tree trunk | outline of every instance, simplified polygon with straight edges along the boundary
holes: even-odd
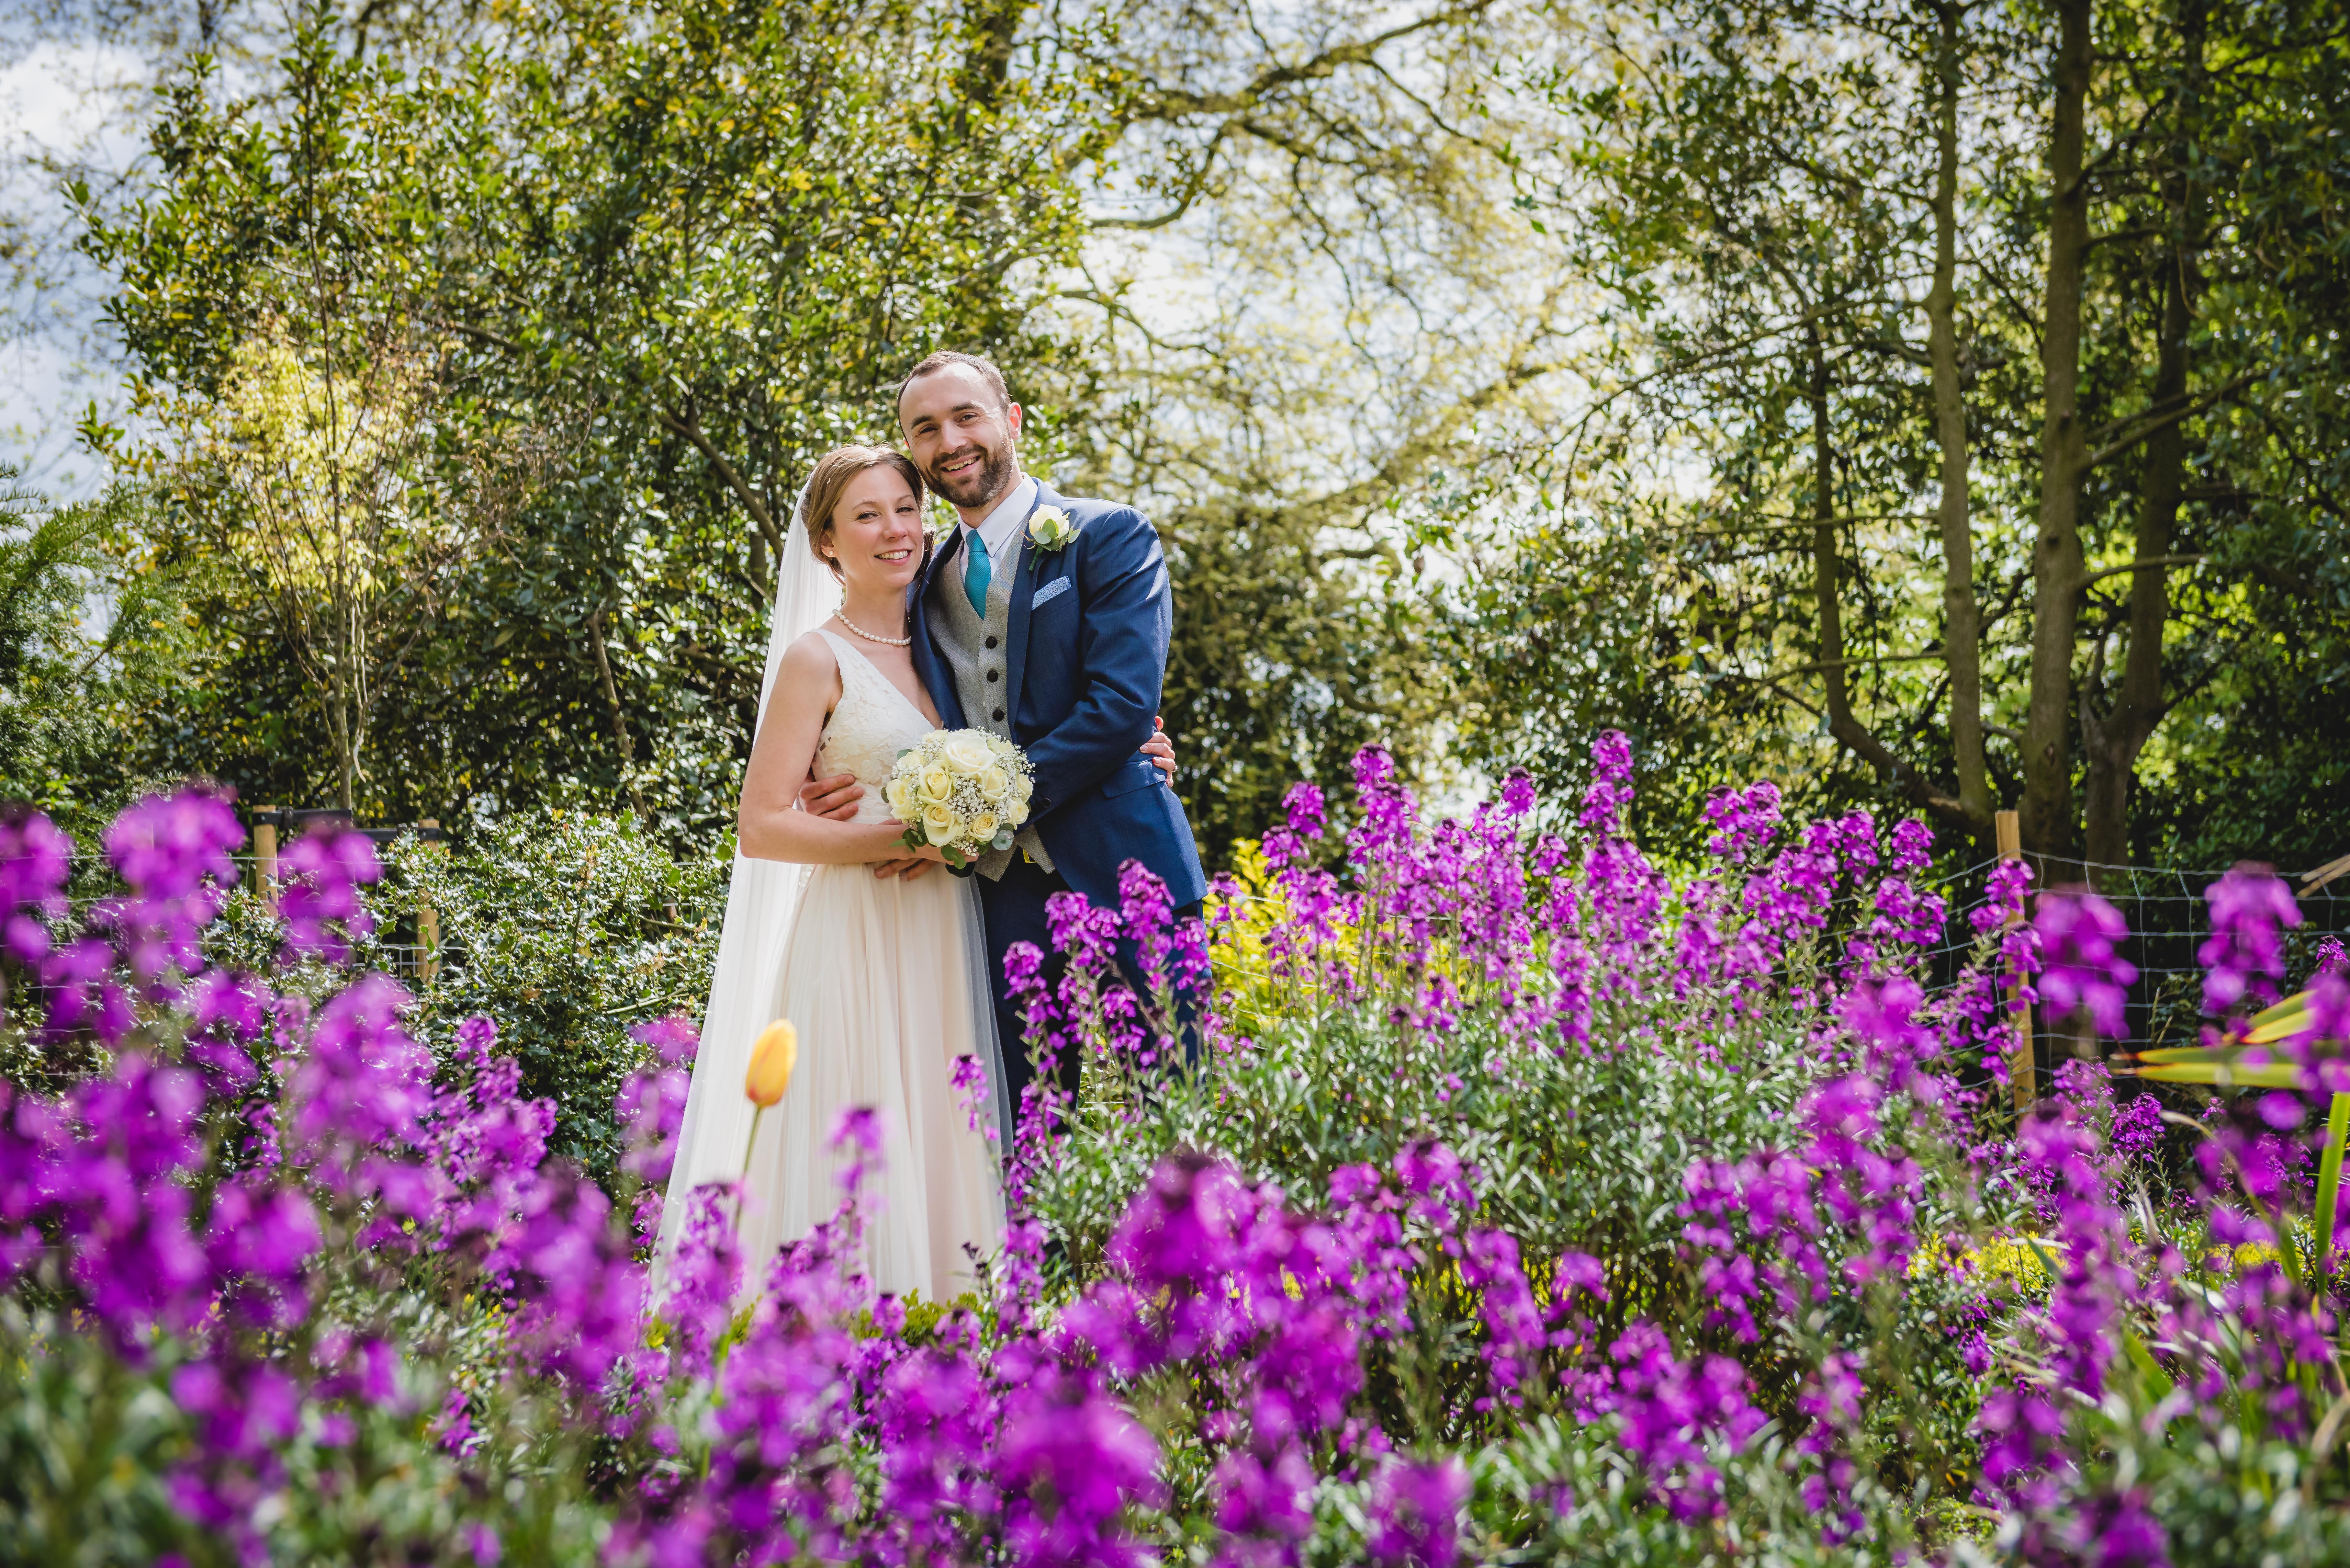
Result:
[[[1940,492],[1938,518],[1943,555],[1945,662],[1950,680],[1950,724],[1959,805],[1980,835],[1990,832],[1994,806],[1987,773],[1981,713],[1981,616],[1973,581],[1969,484],[1970,454],[1955,329],[1955,258],[1961,4],[1942,0],[1936,7],[1939,26],[1936,58],[1938,170],[1933,205],[1936,244],[1934,284],[1927,301],[1936,432],[1940,456]]]
[[[1807,330],[1808,405],[1814,430],[1814,593],[1819,640],[1819,656],[1830,735],[1860,758],[1914,806],[1933,812],[1945,820],[1968,826],[1958,801],[1932,786],[1921,772],[1907,764],[1859,722],[1853,711],[1840,609],[1841,565],[1835,532],[1839,517],[1835,502],[1829,414],[1829,379],[1821,336],[1815,327]]]
[[[2092,70],[2091,0],[2055,0],[2060,30],[2050,156],[2051,196],[2043,339],[2043,420],[2039,527],[2033,556],[2034,587],[2030,696],[2025,725],[2021,831],[2026,847],[2051,856],[2066,856],[2074,844],[2070,739],[2073,689],[2072,662],[2085,568],[2077,520],[2086,447],[2078,406],[2083,270],[2087,244],[2087,191],[2084,175],[2086,95]],[[2074,880],[2075,872],[2052,868],[2043,880]]]
[[[338,768],[338,806],[345,812],[356,815],[355,788],[356,766],[348,697],[348,678],[343,658],[337,657],[328,696],[329,722]]]
[[[1809,332],[1809,405],[1813,427],[1814,466],[1814,586],[1819,646],[1831,731],[1841,742],[1851,747],[1859,727],[1852,716],[1840,618],[1839,581],[1840,570],[1835,531],[1836,514],[1833,496],[1832,448],[1828,428],[1828,384],[1824,351],[1815,327]]]
[[[2183,421],[2173,421],[2155,431],[2145,443],[2140,514],[2130,579],[2127,647],[2119,690],[2112,710],[2099,717],[2085,691],[2082,711],[2087,768],[2085,799],[2085,855],[2095,881],[2098,865],[2120,866],[2128,857],[2128,805],[2137,759],[2166,712],[2161,654],[2168,607],[2168,558],[2172,555],[2187,447]],[[2168,171],[2171,238],[2167,261],[2153,408],[2174,406],[2186,399],[2189,380],[2188,337],[2191,323],[2190,275],[2197,246],[2200,203],[2192,176],[2194,121],[2202,87],[2206,9],[2204,0],[2185,0],[2180,8],[2182,83]]]
[[[639,822],[650,829],[654,821],[647,808],[634,778],[634,743],[617,690],[605,643],[602,609],[598,609],[590,615],[588,624],[601,690],[611,716],[621,764],[621,779]]]

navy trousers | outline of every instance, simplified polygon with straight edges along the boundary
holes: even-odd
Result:
[[[1056,985],[1066,969],[1066,958],[1053,948],[1045,902],[1053,895],[1072,890],[1061,875],[1045,870],[1017,852],[999,880],[980,879],[991,981],[1014,1116],[1036,1071],[1025,1038],[1025,1020],[1005,984],[1004,956],[1014,943],[1032,942],[1045,954],[1044,977],[1048,986]],[[1195,999],[1178,994],[1179,1029],[1186,1062],[1196,1067],[1200,1048],[1194,1025]],[[1136,947],[1122,940],[1117,956],[1128,984],[1144,993]],[[1059,1064],[1059,1086],[1074,1097],[1079,1084],[1079,1062],[1072,1054]],[[1196,900],[1175,910],[1178,921],[1199,917],[1203,904]]]

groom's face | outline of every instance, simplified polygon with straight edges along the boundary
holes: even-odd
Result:
[[[1017,473],[1016,447],[1022,411],[1019,405],[1003,400],[979,373],[964,366],[950,365],[910,382],[900,394],[899,415],[908,451],[928,483],[961,510],[989,506],[1008,490]]]

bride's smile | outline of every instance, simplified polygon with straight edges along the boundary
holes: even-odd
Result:
[[[842,580],[845,613],[858,625],[885,627],[895,636],[903,616],[904,591],[921,567],[924,530],[920,501],[895,464],[879,464],[858,473],[849,483],[829,524],[818,540],[818,552]]]

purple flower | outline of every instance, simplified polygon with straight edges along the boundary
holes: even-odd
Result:
[[[630,1075],[614,1098],[614,1115],[622,1130],[623,1148],[620,1169],[644,1182],[657,1186],[669,1180],[690,1087],[689,1071],[681,1066],[664,1066]]]
[[[1610,730],[1600,734],[1592,743],[1593,776],[1585,792],[1579,821],[1586,832],[1595,837],[1619,837],[1625,831],[1624,813],[1633,800],[1633,763],[1629,740],[1622,732]]]
[[[1226,1542],[1219,1561],[1237,1568],[1267,1568],[1296,1563],[1299,1545],[1312,1533],[1312,1498],[1316,1478],[1311,1462],[1296,1445],[1283,1445],[1268,1462],[1246,1449],[1228,1452],[1217,1464],[1212,1476],[1218,1527],[1235,1539]]]
[[[694,1376],[709,1376],[717,1342],[729,1326],[744,1279],[744,1262],[733,1215],[741,1196],[729,1184],[711,1183],[696,1188],[690,1196],[688,1216],[669,1269],[669,1293],[661,1303],[662,1315],[674,1326],[680,1366]]]
[[[1459,1457],[1450,1456],[1425,1462],[1393,1461],[1380,1470],[1369,1502],[1368,1561],[1390,1568],[1417,1564],[1420,1568],[1450,1568],[1458,1559],[1458,1536],[1461,1511],[1471,1490],[1469,1473]]]
[[[343,1192],[354,1180],[372,1185],[371,1173],[390,1168],[383,1156],[418,1144],[424,1117],[432,1106],[431,1054],[400,1031],[400,1015],[411,1000],[396,981],[370,973],[336,995],[319,1012],[311,1027],[308,1054],[293,1071],[286,1096],[292,1114],[285,1124],[288,1160],[313,1169],[328,1186]]]
[[[1608,1350],[1617,1367],[1611,1401],[1626,1449],[1644,1466],[1650,1485],[1677,1517],[1685,1521],[1718,1516],[1724,1506],[1715,1453],[1742,1447],[1768,1419],[1748,1398],[1749,1379],[1742,1366],[1730,1357],[1715,1355],[1687,1362],[1677,1357],[1663,1332],[1644,1320],[1635,1320]]]
[[[2198,949],[2198,961],[2205,968],[2204,1005],[2208,1013],[2223,1014],[2249,995],[2264,1004],[2277,1000],[2276,983],[2284,973],[2282,930],[2298,926],[2303,919],[2288,888],[2266,866],[2249,863],[2237,866],[2204,891],[2211,920],[2211,936]]]
[[[48,952],[51,939],[46,921],[61,919],[68,910],[63,890],[70,872],[72,841],[44,815],[17,804],[0,807],[0,951],[26,967],[36,964]]]
[[[1118,1518],[1129,1501],[1158,1500],[1158,1446],[1144,1428],[1090,1376],[1046,1364],[1013,1386],[1004,1398],[995,1452],[997,1481],[1006,1494],[1007,1536],[1016,1561],[1044,1568],[1100,1563],[1123,1568],[1142,1559],[1118,1529]]]
[[[681,1014],[673,1013],[656,1020],[632,1027],[629,1033],[631,1039],[652,1049],[659,1060],[666,1066],[690,1066],[697,1057],[699,1044],[698,1030],[691,1019]]]
[[[93,925],[111,929],[124,962],[141,987],[153,987],[171,972],[192,973],[201,965],[197,934],[216,917],[237,877],[231,853],[244,843],[245,833],[225,801],[205,790],[189,790],[170,797],[148,795],[119,815],[107,833],[108,854],[130,890],[126,898],[104,900],[93,913]]]
[[[286,943],[291,954],[317,956],[333,964],[348,961],[351,938],[369,933],[374,927],[358,889],[380,878],[380,867],[372,843],[364,833],[321,824],[291,844],[281,857],[278,875],[286,882],[279,896],[279,911],[286,925]]]
[[[1767,780],[1755,782],[1745,790],[1723,789],[1709,799],[1702,809],[1703,818],[1713,830],[1705,846],[1709,854],[1735,862],[1742,862],[1750,854],[1766,848],[1780,826],[1782,797],[1778,787]]]
[[[2154,1156],[2163,1144],[2165,1133],[2160,1102],[2152,1092],[2142,1093],[2123,1103],[2115,1112],[2109,1141],[2115,1151],[2129,1160],[2145,1160]]]
[[[2033,919],[2043,958],[2039,993],[2060,1015],[2085,1008],[2099,1034],[2115,1039],[2126,1038],[2127,989],[2138,976],[2135,966],[2118,955],[2118,946],[2128,935],[2126,920],[2109,902],[2085,888],[2053,888],[2041,895]]]

